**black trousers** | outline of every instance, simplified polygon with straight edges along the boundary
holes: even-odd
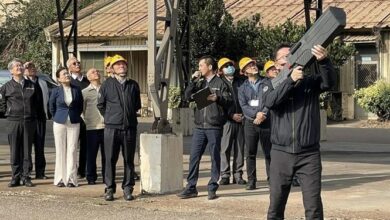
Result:
[[[270,141],[270,129],[267,128],[265,129],[259,126],[252,123],[254,122],[246,119],[244,122],[244,132],[246,148],[246,155],[247,169],[248,183],[253,184],[257,181],[256,168],[256,158],[258,146],[260,140],[261,147],[265,158],[265,164],[267,177],[267,181],[269,179],[271,158],[270,153],[272,145]]]
[[[295,174],[299,178],[302,192],[306,219],[323,219],[323,209],[321,197],[321,175],[322,169],[320,151],[318,150],[296,154],[287,153],[282,151],[271,149],[271,155],[270,192],[270,204],[268,212],[268,220],[280,219],[284,219],[284,214],[285,208],[291,187],[292,180]]]
[[[137,130],[134,128],[125,130],[109,128],[104,128],[104,149],[106,161],[105,172],[105,179],[106,189],[112,189],[116,192],[116,185],[115,181],[116,171],[116,164],[118,160],[119,153],[122,146],[122,154],[124,161],[124,175],[122,185],[122,189],[130,188],[131,190],[135,186],[134,173],[134,158],[136,146],[136,140]]]
[[[87,145],[86,130],[86,126],[83,120],[82,122],[81,120],[80,125],[79,143],[80,145],[79,154],[78,173],[79,175],[84,176],[85,176],[86,170],[87,150]]]
[[[104,129],[99,129],[95,130],[88,130],[86,131],[87,137],[87,168],[86,177],[87,181],[96,181],[97,179],[97,167],[96,165],[97,155],[100,147],[101,156],[102,172],[103,181],[104,183],[105,164],[104,141]]]
[[[36,177],[41,177],[45,175],[46,160],[45,158],[44,147],[45,143],[46,125],[46,119],[42,119],[44,120],[37,120],[36,126],[36,130],[35,132],[33,141],[35,158],[35,167]],[[30,171],[32,171],[33,167],[33,166],[32,162],[30,166]]]
[[[21,179],[23,180],[30,177],[31,169],[30,170],[31,162],[31,158],[32,144],[36,128],[36,120],[28,121],[20,120],[22,121],[9,121],[8,128],[8,139],[10,147],[10,159],[12,171],[12,179],[20,180]]]

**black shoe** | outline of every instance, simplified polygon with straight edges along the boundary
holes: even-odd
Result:
[[[10,183],[9,182],[8,187],[15,187],[20,186],[20,180],[18,179],[12,179]]]
[[[297,177],[294,177],[292,181],[292,186],[295,187],[299,187],[300,185],[299,181]]]
[[[38,175],[34,178],[37,179],[43,179],[44,180],[49,179],[47,176],[43,175]]]
[[[97,183],[94,181],[88,181],[88,185],[95,185]]]
[[[65,187],[65,185],[61,180],[61,182],[57,184],[57,187]]]
[[[132,195],[133,189],[131,188],[125,188],[123,192],[124,194],[124,200],[129,201],[134,200],[134,197]]]
[[[241,178],[233,179],[233,184],[243,185],[247,184],[247,181],[240,177]]]
[[[140,175],[135,172],[134,173],[134,178],[133,176],[134,180],[140,180]]]
[[[67,187],[71,188],[76,187],[74,184],[69,182],[67,185]]]
[[[255,190],[256,188],[256,183],[255,182],[253,183],[248,183],[246,187],[246,190]]]
[[[208,200],[213,200],[217,198],[216,191],[208,191]]]
[[[199,192],[195,189],[186,189],[179,194],[177,194],[178,197],[182,199],[186,199],[190,198],[197,197],[198,193]]]
[[[220,185],[229,185],[230,182],[229,178],[225,177],[224,178],[223,176],[219,182]]]
[[[32,182],[31,183],[31,178],[27,178],[23,181],[23,185],[25,185],[27,187],[33,187],[34,186]]]
[[[112,189],[106,189],[106,191],[104,197],[105,201],[114,201],[114,190]]]

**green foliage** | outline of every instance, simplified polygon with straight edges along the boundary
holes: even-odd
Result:
[[[12,12],[17,12],[15,13],[6,15],[6,21],[0,28],[0,68],[5,69],[9,61],[10,61],[14,58],[19,58],[25,61],[34,61],[39,70],[45,73],[51,73],[51,54],[52,52],[51,43],[47,42],[43,29],[57,21],[57,14],[55,0],[30,0],[30,2],[19,0],[20,5]],[[79,2],[80,8],[84,7],[96,0],[83,0]],[[62,0],[62,7],[63,9],[66,2],[66,0]],[[70,9],[68,13],[71,13]]]
[[[168,102],[168,108],[175,109],[175,108],[179,108],[181,101],[181,91],[180,87],[175,87],[171,86],[169,87]]]
[[[357,100],[357,103],[365,110],[374,113],[378,116],[379,120],[383,121],[390,120],[390,83],[386,82],[382,80],[379,80],[372,85],[366,88],[361,88],[355,92],[354,96]]]
[[[197,59],[204,55],[211,55],[218,58],[227,44],[228,40],[232,38],[226,35],[229,35],[233,20],[229,14],[225,10],[223,0],[191,0],[190,32],[190,42],[192,63],[193,67],[197,66]]]

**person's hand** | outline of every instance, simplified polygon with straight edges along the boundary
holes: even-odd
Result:
[[[213,93],[214,94],[210,94],[207,98],[207,100],[214,102],[216,102],[218,97],[217,96],[217,95]]]
[[[258,112],[256,115],[256,120],[257,118],[260,122],[260,123],[264,121],[266,118],[266,117],[265,113],[262,112]]]
[[[303,79],[303,74],[302,67],[300,66],[296,67],[295,67],[292,72],[291,75],[292,80],[295,82],[301,79]]]
[[[237,114],[233,114],[232,118],[235,122],[240,123],[242,122],[242,114],[241,114],[235,113]]]
[[[320,45],[315,45],[311,50],[312,54],[315,56],[318,61],[320,61],[326,58],[327,56],[327,50],[323,47]]]
[[[253,122],[255,125],[260,125],[262,121],[261,120],[256,118]]]
[[[192,74],[191,78],[194,79],[201,77],[201,72],[200,71],[196,71]]]

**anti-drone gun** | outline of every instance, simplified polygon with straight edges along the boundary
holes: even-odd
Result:
[[[310,28],[300,40],[290,48],[290,51],[286,58],[287,58],[287,63],[279,74],[271,81],[274,88],[275,88],[288,78],[295,67],[300,66],[304,68],[310,65],[315,59],[311,51],[314,45],[321,45],[326,48],[334,39],[344,28],[346,24],[346,14],[342,8],[333,7],[329,7],[329,9],[322,14],[318,19]]]

